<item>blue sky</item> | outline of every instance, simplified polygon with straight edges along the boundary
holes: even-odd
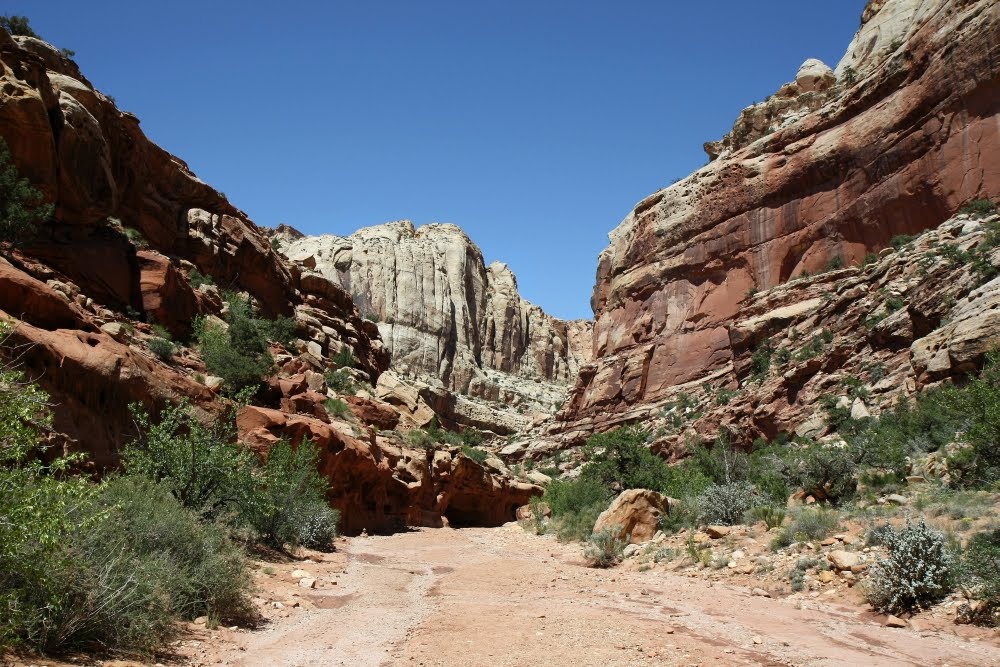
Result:
[[[505,260],[516,272],[522,294],[561,318],[588,317],[598,254],[607,244],[607,235],[640,199],[706,163],[702,143],[722,137],[743,107],[776,91],[808,56],[836,64],[856,30],[865,0],[828,2],[712,0],[697,2],[532,0],[264,2],[219,0],[157,2],[53,0],[8,0],[3,12],[29,15],[34,29],[51,43],[76,50],[76,60],[93,83],[139,117],[148,136],[183,159],[261,225],[291,224],[304,232],[348,234],[357,228],[397,219],[458,223],[481,246],[488,261]]]

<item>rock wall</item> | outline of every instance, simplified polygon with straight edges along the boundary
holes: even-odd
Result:
[[[286,227],[276,233],[284,253],[306,271],[315,271],[349,291],[366,316],[376,321],[383,340],[392,354],[392,367],[400,373],[438,379],[446,389],[495,402],[551,412],[564,399],[565,387],[574,381],[580,365],[590,359],[590,322],[582,321],[565,322],[551,317],[519,296],[516,278],[507,265],[497,262],[485,265],[481,251],[458,226],[447,224],[432,224],[417,228],[407,220],[362,229],[347,237],[332,236],[306,237]]]
[[[136,117],[118,110],[111,99],[93,88],[74,63],[49,44],[31,37],[12,37],[0,29],[0,134],[9,146],[17,169],[55,205],[55,215],[0,262],[0,314],[22,320],[13,339],[24,351],[19,362],[54,398],[56,428],[68,445],[89,451],[99,468],[114,464],[117,450],[132,433],[127,404],[138,401],[152,408],[185,397],[210,414],[219,410],[218,397],[194,378],[206,372],[197,357],[181,354],[172,365],[157,360],[145,347],[153,323],[162,325],[182,341],[189,336],[195,315],[220,315],[222,306],[218,287],[192,288],[188,278],[194,269],[212,278],[219,288],[246,291],[266,315],[293,314],[298,321],[299,346],[320,367],[344,345],[350,347],[362,374],[373,382],[387,366],[388,355],[373,324],[364,320],[345,291],[319,276],[305,276],[276,253],[260,230],[217,191],[193,175],[182,162],[146,139]]]
[[[809,63],[774,97],[744,112],[730,136],[706,147],[716,159],[687,178],[644,199],[610,235],[610,245],[601,255],[592,303],[595,313],[592,364],[585,365],[553,431],[574,438],[639,418],[670,399],[679,387],[723,377],[735,382],[734,323],[754,290],[765,290],[834,265],[858,265],[866,253],[887,247],[892,236],[934,228],[970,199],[1000,195],[1000,5],[986,0],[886,0],[869,3],[863,24],[833,76],[818,63]]]

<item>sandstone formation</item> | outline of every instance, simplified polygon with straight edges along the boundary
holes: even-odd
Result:
[[[622,539],[628,538],[630,543],[635,544],[647,542],[652,539],[659,529],[658,523],[661,517],[669,513],[669,500],[658,492],[642,489],[630,489],[622,492],[598,518],[594,527],[594,532],[617,528]]]
[[[592,363],[584,366],[552,433],[568,441],[646,416],[667,405],[677,393],[708,383],[736,388],[747,377],[747,342],[738,322],[746,320],[754,291],[792,294],[773,307],[795,302],[794,309],[810,310],[803,293],[821,300],[816,312],[825,313],[832,285],[810,290],[808,281],[792,285],[789,281],[840,266],[858,266],[867,253],[884,249],[894,236],[935,228],[971,199],[1000,196],[1000,121],[1000,5],[990,1],[888,0],[868,4],[864,22],[836,71],[839,78],[832,87],[827,70],[813,62],[772,98],[744,111],[730,136],[708,147],[712,162],[689,177],[644,199],[610,235],[610,246],[601,254],[592,304],[595,311]],[[911,336],[905,324],[872,338],[875,345],[897,348]],[[815,322],[821,315],[775,313],[770,321]],[[913,322],[915,339],[927,334],[927,320]],[[917,351],[915,361],[938,351],[937,341],[926,353]],[[983,332],[956,331],[967,340]],[[850,348],[843,355],[856,355],[860,348]]]
[[[504,263],[485,264],[481,251],[459,227],[449,224],[432,224],[417,228],[407,220],[362,229],[347,237],[332,236],[306,237],[285,226],[276,233],[284,254],[300,266],[304,276],[315,272],[347,289],[368,318],[376,321],[383,340],[391,352],[393,370],[453,392],[530,412],[552,413],[563,400],[566,386],[574,381],[579,366],[590,358],[590,322],[581,321],[566,322],[553,318],[520,297],[515,276]],[[531,419],[521,419],[523,427]]]
[[[277,370],[238,419],[241,436],[263,455],[277,439],[311,437],[322,449],[322,469],[331,482],[330,503],[342,510],[344,531],[388,530],[407,525],[495,525],[514,518],[515,510],[542,489],[516,479],[494,458],[481,465],[452,448],[409,449],[402,430],[428,425],[438,409],[467,414],[474,424],[477,407],[455,408],[443,391],[417,389],[411,411],[379,398],[376,386],[386,387],[387,400],[407,393],[403,382],[378,382],[390,359],[375,323],[363,318],[347,290],[323,275],[288,262],[246,215],[143,135],[137,118],[120,110],[84,78],[74,63],[49,44],[30,37],[12,37],[0,29],[0,129],[19,171],[55,205],[54,218],[41,224],[29,241],[10,247],[0,259],[0,318],[17,323],[3,353],[52,396],[54,419],[53,443],[87,453],[96,472],[115,468],[121,448],[136,435],[128,405],[138,402],[154,413],[168,403],[186,400],[204,420],[218,419],[230,404],[221,378],[211,376],[190,339],[195,316],[221,321],[225,306],[220,289],[244,292],[265,317],[292,316],[296,338],[286,346],[271,344]],[[177,340],[173,353],[157,357],[148,344],[165,330]],[[557,355],[546,368],[564,384],[569,380],[566,357]],[[334,390],[327,383],[327,373],[342,366],[345,350],[353,360]],[[495,355],[515,354],[516,346],[497,345]],[[547,359],[531,357],[510,364],[548,363]],[[525,311],[523,322],[534,326],[536,319]]]

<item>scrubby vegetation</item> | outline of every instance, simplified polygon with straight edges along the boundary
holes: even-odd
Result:
[[[593,567],[605,568],[613,566],[621,560],[624,549],[628,542],[627,535],[625,539],[619,537],[621,531],[621,526],[611,526],[590,535],[588,539],[584,554]]]
[[[248,297],[234,293],[226,293],[225,298],[228,307],[225,320],[226,327],[205,317],[196,318],[194,325],[195,337],[203,360],[209,372],[222,378],[225,383],[224,387],[228,394],[236,394],[244,389],[258,387],[264,377],[272,371],[275,363],[268,348],[269,341],[287,345],[294,336],[295,324],[290,318],[282,317],[272,320],[260,317],[255,311]]]
[[[167,406],[156,420],[135,407],[138,438],[124,451],[124,473],[98,482],[80,473],[84,460],[80,455],[60,456],[43,445],[51,420],[46,395],[8,363],[0,366],[0,609],[0,646],[26,645],[43,649],[94,648],[127,654],[150,655],[173,635],[178,620],[206,616],[217,621],[247,621],[252,615],[252,581],[241,544],[287,549],[300,545],[329,550],[336,534],[338,515],[326,502],[327,482],[319,473],[317,449],[306,441],[295,448],[284,441],[272,447],[265,462],[236,444],[232,414],[205,426],[188,405]],[[0,343],[9,335],[10,324],[0,322]]]
[[[32,186],[27,179],[21,177],[13,162],[6,141],[0,138],[0,243],[12,242],[16,243],[31,235],[38,224],[46,221],[53,215],[54,207],[43,202],[41,193]],[[10,21],[24,17],[3,17],[0,21],[7,23],[3,26],[9,30]]]
[[[942,598],[952,589],[954,558],[945,545],[944,535],[921,522],[908,524],[901,529],[887,532],[882,538],[888,550],[888,558],[878,559],[871,568],[865,590],[867,599],[876,610],[896,614],[922,608]]]

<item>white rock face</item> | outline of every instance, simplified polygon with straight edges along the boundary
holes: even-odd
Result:
[[[943,10],[950,0],[872,0],[866,8],[863,17],[863,24],[855,35],[845,55],[836,68],[838,78],[843,77],[848,67],[860,75],[894,56],[899,47],[925,23],[927,19]]]
[[[836,84],[836,77],[832,69],[820,60],[816,59],[807,59],[800,67],[796,76],[796,83],[802,92],[812,92],[825,90]]]
[[[399,221],[361,229],[348,237],[333,236],[303,237],[287,229],[278,233],[284,255],[347,289],[365,316],[376,321],[383,340],[392,353],[392,367],[401,374],[435,378],[449,390],[532,410],[552,411],[563,401],[566,386],[574,380],[580,365],[591,359],[591,321],[564,321],[553,318],[520,297],[515,276],[506,264],[495,262],[486,267],[481,250],[454,224],[430,224],[417,229],[410,221]]]

